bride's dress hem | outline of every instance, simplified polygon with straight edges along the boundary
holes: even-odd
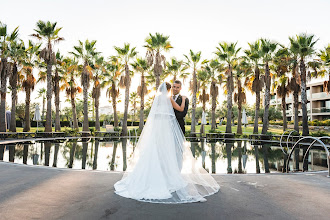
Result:
[[[193,200],[195,201],[187,200],[183,200],[179,202],[169,202],[153,201],[158,199],[138,199],[130,197],[127,196],[122,194],[115,191],[114,193],[122,197],[134,200],[141,202],[151,203],[164,204],[184,204],[191,203],[204,202],[208,201],[204,198],[210,196],[219,192],[220,188],[220,187],[215,191],[210,193],[210,194],[202,196],[203,199],[199,200]]]

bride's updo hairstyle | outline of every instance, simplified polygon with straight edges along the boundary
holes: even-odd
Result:
[[[171,88],[171,84],[167,82],[166,83],[167,90],[170,90]]]

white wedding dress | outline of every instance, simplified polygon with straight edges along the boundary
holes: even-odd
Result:
[[[189,146],[177,121],[170,99],[170,95],[166,88],[166,83],[162,83],[159,88],[153,103],[147,120],[134,151],[132,158],[129,161],[127,169],[120,181],[116,182],[114,186],[116,194],[124,197],[146,202],[159,203],[180,203],[203,202],[207,200],[203,197],[214,194],[219,191],[220,187],[210,174],[199,164],[198,164],[193,156]]]

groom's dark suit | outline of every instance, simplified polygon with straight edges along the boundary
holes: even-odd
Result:
[[[186,98],[184,110],[182,112],[178,111],[175,109],[174,108],[175,115],[177,119],[182,131],[183,131],[183,134],[185,134],[185,124],[184,119],[187,113],[189,104],[189,100],[190,99]],[[181,106],[182,102],[182,97],[183,96],[179,95],[176,100],[176,103]]]

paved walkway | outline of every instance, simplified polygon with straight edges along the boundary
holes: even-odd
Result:
[[[214,175],[214,177],[221,186],[220,192],[207,198],[207,202],[203,203],[181,204],[176,205],[166,204],[151,204],[123,198],[115,194],[113,184],[121,178],[122,173],[110,172],[61,169],[48,167],[23,165],[4,162],[0,162],[0,219],[105,219],[185,219],[302,219],[330,219],[330,178],[326,177],[327,173],[284,174],[250,175],[243,174],[223,175]]]

